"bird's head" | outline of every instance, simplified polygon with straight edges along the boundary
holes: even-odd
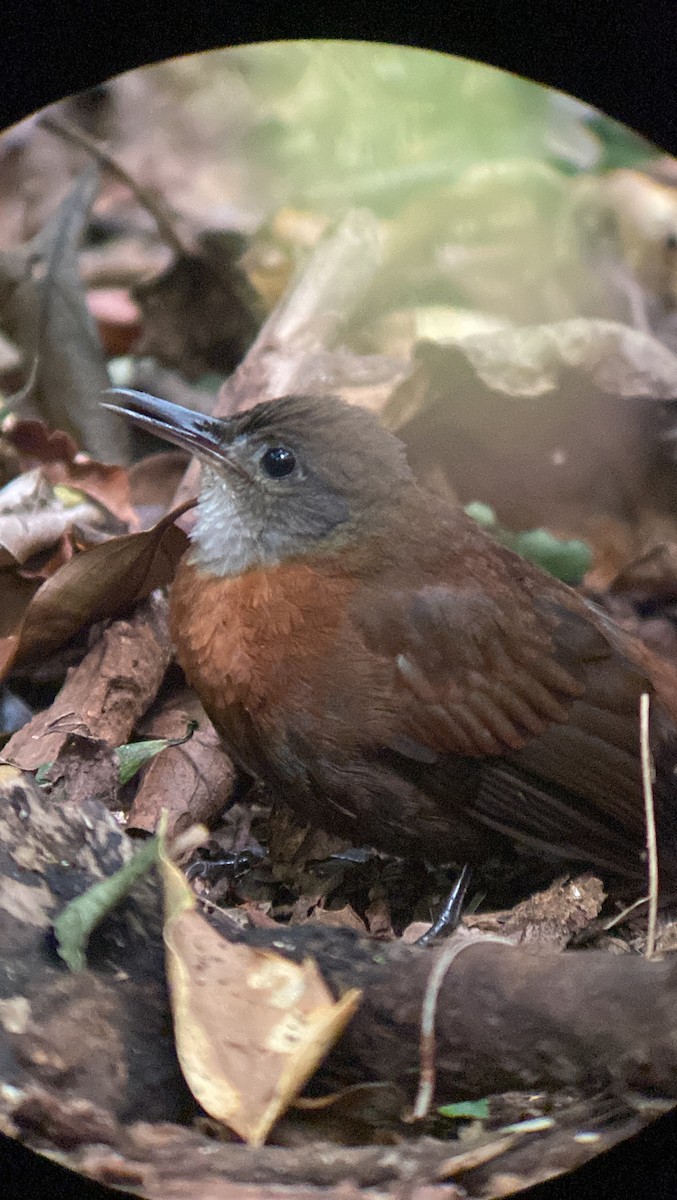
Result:
[[[333,397],[290,396],[260,404],[229,419],[217,419],[133,390],[111,389],[121,403],[107,406],[150,432],[195,454],[204,464],[196,524],[192,533],[192,562],[215,575],[237,575],[251,567],[273,565],[298,556],[325,553],[386,531],[398,497],[416,485],[401,442],[386,430],[371,412]]]

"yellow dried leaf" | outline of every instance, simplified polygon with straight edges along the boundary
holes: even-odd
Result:
[[[251,1145],[261,1145],[275,1121],[292,1104],[323,1057],[338,1038],[358,1004],[361,993],[353,989],[335,1002],[312,959],[298,965],[275,953],[228,942],[198,913],[195,899],[181,872],[167,857],[163,847],[160,858],[165,896],[165,948],[177,1052],[182,1071],[194,1096],[212,1117],[225,1123]]]

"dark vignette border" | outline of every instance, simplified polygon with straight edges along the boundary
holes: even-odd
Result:
[[[486,62],[577,96],[648,137],[664,149],[677,155],[677,9],[673,0],[583,0],[576,6],[569,0],[406,0],[396,4],[315,1],[315,5],[283,4],[276,0],[184,0],[180,10],[166,3],[69,0],[37,6],[28,0],[2,0],[0,19],[0,130],[49,103],[129,69],[178,55],[257,41],[324,37],[392,42],[429,48]],[[604,1195],[637,1199],[677,1196],[677,1118],[670,1115],[654,1123],[647,1131],[573,1174],[521,1194],[528,1200],[594,1200]],[[103,1200],[123,1194],[89,1184],[5,1138],[0,1138],[0,1179],[6,1200]]]
[[[325,0],[303,5],[272,0],[185,0],[181,6],[129,0],[67,0],[41,6],[26,0],[4,0],[0,12],[0,128],[13,123],[35,109],[136,66],[178,55],[224,46],[264,40],[323,37],[377,40],[420,46],[478,59],[576,95],[640,132],[673,153],[677,153],[676,19],[673,0],[616,0],[609,2],[558,0],[405,0],[399,5],[373,0],[371,5],[348,0],[333,5]]]

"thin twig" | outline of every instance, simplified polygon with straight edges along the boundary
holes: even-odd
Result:
[[[639,898],[630,905],[626,907],[618,914],[602,925],[603,931],[608,931],[626,919],[630,914],[641,906],[648,903],[649,897],[645,896]]]
[[[177,232],[166,208],[162,201],[148,189],[139,184],[111,154],[83,131],[63,119],[44,113],[39,119],[38,123],[41,128],[86,151],[96,162],[130,190],[139,204],[147,210],[155,221],[160,235],[178,257],[191,252]]]
[[[648,857],[648,881],[649,903],[645,956],[650,959],[655,951],[658,902],[658,863],[653,786],[655,775],[649,740],[649,711],[650,699],[648,693],[643,693],[640,698],[640,745],[642,776],[645,810],[647,851]]]
[[[439,955],[428,977],[421,1010],[420,1055],[420,1066],[419,1083],[416,1097],[410,1120],[424,1119],[428,1114],[434,1093],[436,1073],[435,1066],[435,1017],[439,993],[449,968],[459,953],[471,946],[479,943],[496,942],[509,945],[514,945],[512,939],[473,932],[469,932],[463,937],[458,937],[448,943]]]

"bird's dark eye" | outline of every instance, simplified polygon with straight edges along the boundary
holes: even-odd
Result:
[[[261,463],[264,470],[269,477],[276,479],[282,478],[291,474],[296,467],[296,458],[292,451],[282,446],[277,446],[266,450],[261,459]]]

